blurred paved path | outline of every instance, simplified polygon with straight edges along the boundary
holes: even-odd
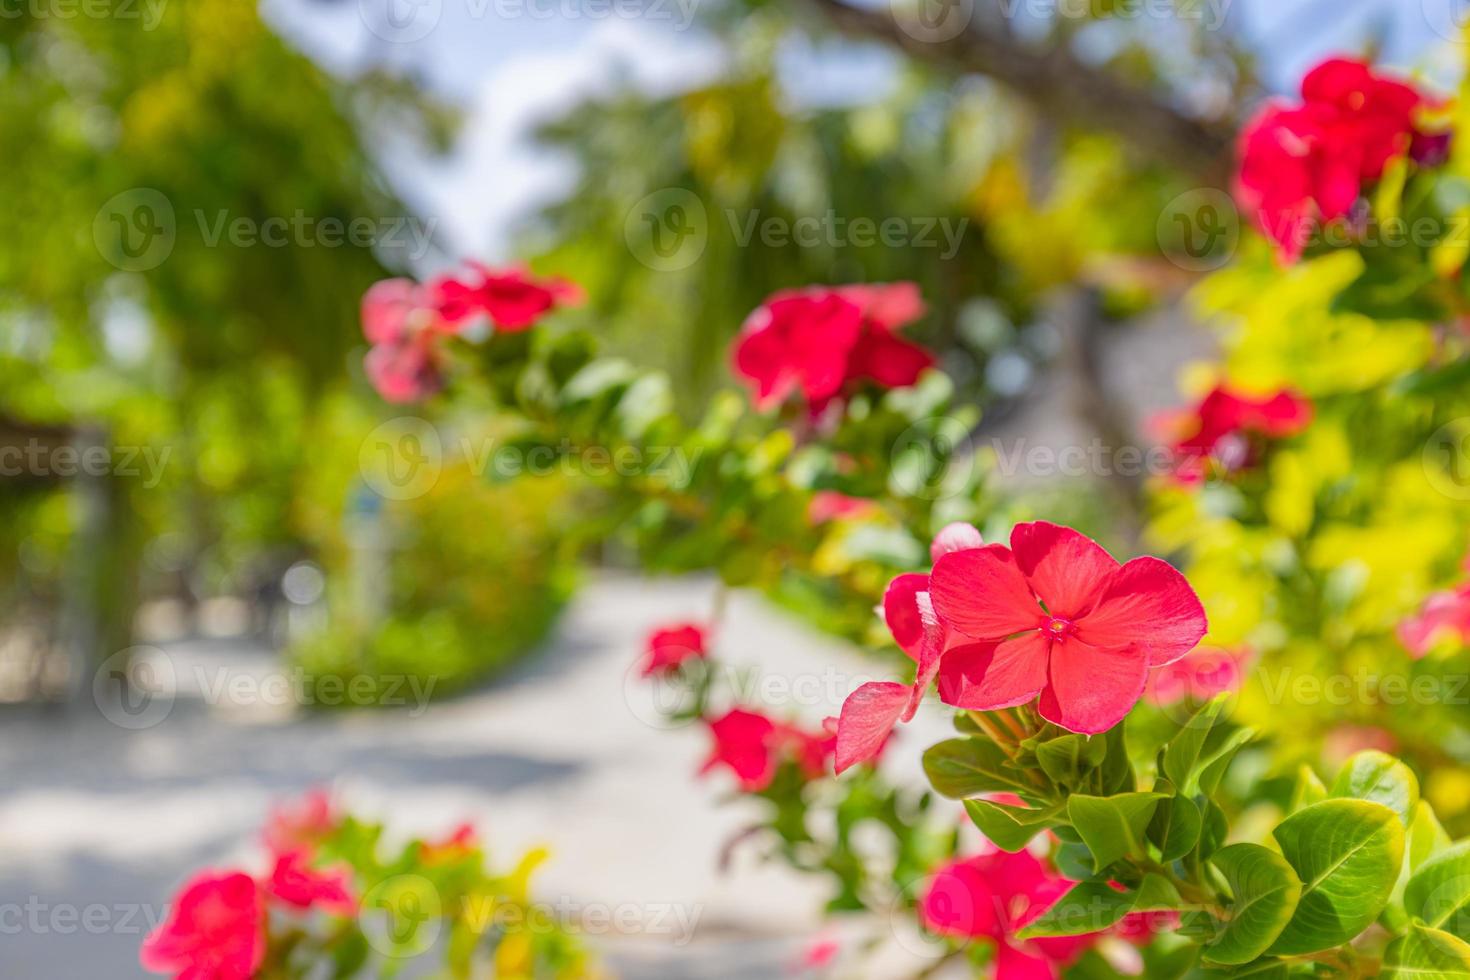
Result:
[[[540,900],[638,908],[653,935],[607,937],[598,943],[622,977],[763,978],[784,975],[818,927],[824,884],[738,857],[728,874],[716,869],[719,848],[751,820],[753,804],[718,805],[731,784],[721,775],[695,780],[708,743],[698,728],[669,732],[653,727],[652,690],[628,674],[646,630],[660,621],[701,615],[710,607],[709,581],[602,578],[584,588],[543,653],[492,686],[413,715],[406,711],[300,714],[255,705],[221,704],[183,689],[162,722],[143,730],[126,731],[93,712],[0,711],[0,976],[40,980],[121,980],[145,976],[136,965],[136,944],[177,883],[194,868],[231,862],[259,863],[256,833],[272,803],[317,785],[330,784],[352,808],[386,818],[392,832],[439,833],[468,818],[483,830],[494,862],[503,866],[525,847],[546,843],[554,854],[537,881]],[[749,594],[732,596],[719,655],[758,668],[766,697],[804,702],[784,710],[816,726],[874,667],[843,644],[812,631]],[[180,677],[219,679],[269,674],[277,661],[268,651],[231,641],[198,641],[166,648]],[[942,717],[921,717],[902,744],[915,749],[947,731]],[[891,753],[912,779],[918,752]],[[87,905],[107,906],[91,927],[79,918]],[[142,905],[142,916],[116,909]]]

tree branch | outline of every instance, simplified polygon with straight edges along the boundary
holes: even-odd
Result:
[[[986,75],[1006,85],[1045,114],[1087,128],[1111,131],[1153,158],[1196,177],[1209,186],[1227,188],[1232,134],[1229,129],[1184,115],[1152,95],[1077,60],[1065,47],[1038,52],[1013,39],[992,33],[972,22],[950,40],[924,40],[900,26],[888,8],[862,9],[837,0],[805,0],[845,33],[885,41],[919,60],[949,70]]]

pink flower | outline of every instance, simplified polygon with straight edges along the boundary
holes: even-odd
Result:
[[[311,866],[309,853],[303,849],[279,854],[265,888],[268,895],[284,903],[301,909],[320,908],[332,915],[349,916],[355,913],[356,903],[350,891],[350,870],[345,867],[327,871],[317,870]]]
[[[328,791],[324,789],[313,789],[302,797],[297,803],[278,806],[271,811],[263,835],[266,844],[272,853],[279,854],[314,845],[337,830],[341,821]]]
[[[853,497],[836,491],[817,491],[810,500],[807,515],[808,522],[814,526],[821,525],[836,520],[860,518],[875,512],[879,507],[870,499]]]
[[[1146,697],[1150,702],[1163,706],[1184,702],[1201,703],[1221,693],[1236,693],[1242,685],[1250,658],[1250,651],[1241,647],[1233,650],[1216,647],[1202,647],[1176,661],[1151,672],[1146,690]]]
[[[980,537],[946,529],[936,541],[936,562],[931,576],[907,575],[894,580],[885,596],[884,613],[896,641],[917,660],[916,680],[911,687],[885,681],[866,684],[850,695],[841,712],[836,757],[837,772],[871,756],[895,721],[911,719],[932,678],[936,677],[943,702],[966,710],[991,711],[1036,701],[1042,717],[1070,731],[1094,735],[1118,724],[1142,695],[1150,669],[1172,663],[1189,654],[1207,630],[1206,616],[1196,594],[1179,572],[1158,558],[1142,557],[1121,565],[1095,542],[1074,530],[1041,521],[1014,527],[1009,548],[997,544],[972,546]]]
[[[376,283],[364,294],[361,311],[364,335],[372,346],[364,361],[364,368],[369,380],[384,399],[394,403],[406,403],[421,400],[439,391],[444,386],[439,345],[441,336],[454,330],[440,314],[429,292],[411,280],[396,277]]]
[[[1442,641],[1448,639],[1463,645],[1470,645],[1470,582],[1449,590],[1434,593],[1426,600],[1418,613],[1399,622],[1397,631],[1400,641],[1415,659],[1422,658]]]
[[[695,623],[680,623],[666,626],[655,630],[648,635],[643,673],[644,677],[672,672],[688,660],[707,657],[708,628]]]
[[[502,332],[521,332],[530,328],[545,314],[559,306],[574,305],[582,301],[583,295],[579,287],[566,280],[554,277],[538,279],[523,267],[515,266],[497,270],[478,262],[468,262],[470,274],[463,278],[442,276],[430,282],[428,288],[439,311],[447,322],[458,325],[482,313]]]
[[[385,400],[397,403],[417,402],[441,390],[444,383],[442,345],[446,337],[460,333],[473,318],[484,315],[502,332],[523,332],[554,307],[580,301],[580,290],[562,279],[535,279],[520,267],[497,271],[472,261],[468,277],[440,276],[424,286],[404,278],[387,279],[372,285],[364,296],[361,310],[364,334],[372,346],[363,365],[370,381]]]
[[[811,734],[793,726],[776,722],[756,712],[736,707],[707,725],[714,740],[714,748],[700,772],[707,772],[722,765],[733,772],[743,792],[760,792],[770,785],[782,761],[793,761],[808,779],[823,776],[835,742],[832,736]]]
[[[917,905],[920,922],[932,932],[962,941],[983,940],[996,944],[994,976],[999,980],[1056,980],[1063,969],[1095,943],[1100,934],[1033,939],[1021,943],[1013,936],[1049,908],[1074,885],[1027,850],[1012,854],[994,850],[943,866],[931,878]]]
[[[1323,739],[1322,756],[1330,770],[1336,770],[1352,756],[1362,751],[1373,750],[1391,754],[1399,750],[1397,738],[1383,727],[1343,724],[1335,727]]]
[[[1409,85],[1376,75],[1366,63],[1345,59],[1330,59],[1311,71],[1303,80],[1301,105],[1269,104],[1243,129],[1239,142],[1240,169],[1237,178],[1237,197],[1264,233],[1276,243],[1284,260],[1294,261],[1299,258],[1314,227],[1347,215],[1361,196],[1363,185],[1379,179],[1391,158],[1412,153],[1422,160],[1438,152],[1438,141],[1417,132],[1415,115],[1429,100]]]
[[[776,293],[748,317],[734,351],[734,370],[753,384],[758,408],[771,408],[799,391],[812,414],[819,414],[829,403],[852,392],[865,381],[887,389],[912,385],[934,361],[931,353],[895,335],[895,331],[922,315],[924,308],[916,287],[912,282],[866,286],[817,287]]]
[[[186,883],[174,899],[168,919],[144,940],[140,955],[141,966],[152,972],[173,974],[177,980],[248,980],[260,966],[266,950],[264,905],[260,889],[251,877],[239,872],[201,873]]]
[[[1304,431],[1312,419],[1313,407],[1310,401],[1295,392],[1283,389],[1269,396],[1249,396],[1218,385],[1190,410],[1157,420],[1177,431],[1178,437],[1171,447],[1175,457],[1175,477],[1183,483],[1195,483],[1204,478],[1211,463],[1226,473],[1245,469],[1255,465],[1260,455],[1260,441],[1286,438]]]

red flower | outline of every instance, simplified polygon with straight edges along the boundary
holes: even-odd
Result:
[[[1042,717],[1074,733],[1101,733],[1119,722],[1142,696],[1149,669],[1177,661],[1192,650],[1207,630],[1206,616],[1196,594],[1179,572],[1158,558],[1142,557],[1121,565],[1092,540],[1071,529],[1044,522],[1016,525],[1009,548],[998,544],[963,547],[979,540],[947,528],[936,541],[937,560],[931,576],[902,575],[890,585],[883,608],[896,641],[917,660],[916,680],[912,686],[880,682],[863,685],[842,705],[836,759],[838,772],[871,757],[895,721],[911,719],[932,678],[937,677],[942,701],[956,707],[987,712],[1038,700]]]
[[[820,525],[836,520],[863,517],[876,511],[878,506],[870,499],[853,497],[836,491],[817,491],[810,500],[807,515],[808,522],[815,526]]]
[[[263,837],[271,853],[280,854],[314,845],[337,829],[341,820],[326,789],[312,789],[295,805],[281,805],[270,811]]]
[[[1237,197],[1265,234],[1277,244],[1283,257],[1292,262],[1301,255],[1313,227],[1347,215],[1362,193],[1363,185],[1379,179],[1391,158],[1413,152],[1422,159],[1436,152],[1437,142],[1416,131],[1415,113],[1429,101],[1410,85],[1375,75],[1366,63],[1345,59],[1330,59],[1311,71],[1302,81],[1302,104],[1293,107],[1276,102],[1265,107],[1243,131],[1239,143],[1240,168],[1237,179]]]
[[[809,780],[825,775],[827,760],[833,750],[836,738],[824,734],[814,735],[792,726],[776,722],[756,712],[735,708],[720,718],[706,723],[715,741],[712,753],[700,772],[707,772],[719,765],[727,767],[736,777],[741,789],[746,792],[760,792],[770,785],[782,761],[794,761]]]
[[[1171,447],[1175,456],[1175,477],[1182,482],[1194,483],[1204,478],[1209,461],[1228,473],[1255,465],[1260,449],[1255,443],[1262,439],[1281,439],[1300,433],[1309,425],[1313,414],[1313,405],[1305,397],[1285,388],[1269,396],[1252,397],[1217,385],[1190,411],[1160,420],[1181,433]]]
[[[1099,933],[1068,937],[1048,937],[1019,942],[1013,936],[1051,906],[1074,885],[1030,852],[1023,850],[1014,854],[994,851],[950,863],[935,873],[917,903],[920,922],[933,932],[963,941],[987,940],[996,944],[995,977],[999,980],[1056,980],[1064,968],[1098,940]]]
[[[175,898],[168,919],[144,940],[140,955],[141,966],[152,972],[173,974],[177,980],[247,980],[254,975],[265,955],[264,906],[260,889],[251,877],[239,872],[214,873],[204,872],[187,882]]]
[[[672,672],[687,660],[707,657],[708,636],[706,627],[693,623],[679,623],[659,628],[650,633],[647,640],[643,677]]]
[[[421,400],[441,390],[444,382],[441,346],[446,336],[459,334],[474,317],[485,315],[501,332],[523,332],[554,307],[579,301],[581,292],[571,283],[558,279],[536,280],[519,267],[498,271],[472,261],[470,277],[440,276],[425,286],[400,277],[375,283],[362,298],[363,334],[372,346],[365,360],[366,375],[384,399],[397,404]]]
[[[289,905],[302,909],[318,907],[331,914],[345,917],[354,914],[357,905],[349,889],[350,870],[343,868],[327,871],[317,870],[311,866],[309,854],[304,850],[295,850],[279,855],[265,888],[268,895]]]
[[[440,313],[447,322],[458,325],[480,314],[487,316],[497,329],[504,332],[521,332],[533,326],[541,316],[559,306],[576,304],[583,300],[582,290],[574,284],[561,278],[536,279],[523,267],[515,266],[497,270],[478,262],[469,262],[470,276],[463,279],[445,275],[431,281],[428,288]]]
[[[1399,622],[1397,633],[1401,643],[1417,659],[1426,655],[1440,642],[1447,638],[1464,645],[1470,645],[1470,584],[1463,584],[1452,590],[1436,592],[1427,599],[1418,613]]]
[[[813,415],[819,413],[834,400],[850,393],[866,380],[888,389],[912,385],[933,361],[931,353],[895,335],[895,331],[923,314],[923,304],[913,283],[811,288],[777,293],[748,317],[734,351],[734,370],[753,384],[758,408],[774,407],[799,390]]]

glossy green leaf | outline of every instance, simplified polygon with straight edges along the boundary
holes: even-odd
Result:
[[[1404,891],[1404,907],[1409,916],[1418,918],[1429,927],[1446,931],[1470,942],[1470,840],[1456,845],[1425,861],[1409,879]]]
[[[1069,734],[1040,743],[1035,748],[1037,760],[1042,769],[1054,782],[1067,786],[1078,786],[1084,776],[1102,762],[1106,755],[1107,746],[1106,739],[1099,737],[1092,738],[1076,734]]]
[[[1255,735],[1255,730],[1250,728],[1241,728],[1230,732],[1223,738],[1218,746],[1207,747],[1207,751],[1202,761],[1195,789],[1206,795],[1213,795],[1217,790],[1235,756]]]
[[[971,819],[987,839],[1003,850],[1013,853],[1021,850],[1039,833],[1051,826],[1057,819],[1062,810],[1061,804],[1041,809],[1031,809],[1006,805],[983,800],[964,800],[964,806]]]
[[[1148,827],[1148,839],[1160,849],[1162,861],[1169,862],[1178,860],[1193,850],[1199,840],[1202,827],[1202,818],[1198,805],[1185,796],[1174,796],[1161,800]]]
[[[1404,829],[1396,813],[1380,803],[1354,799],[1330,799],[1305,808],[1282,821],[1272,833],[1303,886],[1295,913],[1269,952],[1280,955],[1298,955],[1337,946],[1357,936],[1375,920],[1388,901],[1399,872],[1404,850]]]
[[[1107,929],[1131,912],[1176,908],[1179,904],[1179,895],[1166,878],[1150,874],[1145,876],[1138,890],[1122,890],[1101,879],[1089,879],[1078,883],[1036,919],[1017,934],[1019,939],[1080,935]]]
[[[1309,765],[1302,765],[1298,771],[1298,776],[1288,808],[1288,813],[1293,813],[1305,807],[1324,800],[1328,798],[1328,789]]]
[[[1283,931],[1296,908],[1303,888],[1293,869],[1282,856],[1258,844],[1240,843],[1222,848],[1210,859],[1230,886],[1232,901],[1218,933],[1205,951],[1205,957],[1212,962],[1231,965],[1251,964],[1266,951]]]
[[[1409,931],[1390,944],[1386,952],[1381,977],[1402,980],[1447,980],[1470,977],[1470,944],[1450,933],[1415,924],[1409,927]]]
[[[1184,725],[1179,732],[1166,746],[1163,763],[1164,773],[1180,793],[1190,795],[1199,771],[1206,741],[1225,704],[1225,696],[1221,695],[1211,700],[1197,711]]]
[[[923,759],[925,773],[936,791],[949,798],[962,799],[989,793],[1006,792],[1032,792],[1035,788],[1021,773],[1011,767],[1003,751],[988,739],[977,737],[952,739],[938,743],[925,752]]]
[[[1098,797],[1075,794],[1068,799],[1067,808],[1069,820],[1092,852],[1096,872],[1126,856],[1144,856],[1146,830],[1163,795],[1156,793],[1127,793],[1109,797]]]
[[[1367,750],[1354,755],[1344,764],[1331,788],[1331,797],[1369,800],[1385,805],[1399,815],[1406,827],[1411,820],[1419,799],[1418,781],[1411,769],[1401,761],[1377,750]]]

